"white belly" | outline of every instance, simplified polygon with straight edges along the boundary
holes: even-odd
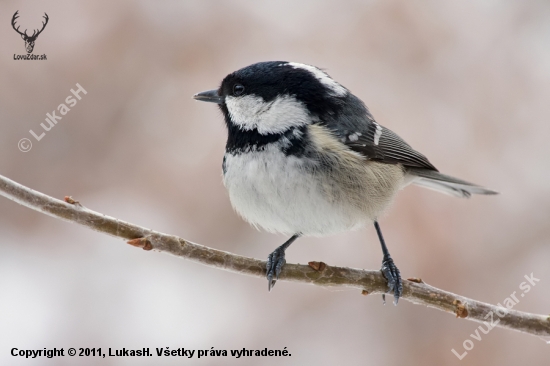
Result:
[[[359,228],[369,221],[368,213],[340,199],[334,199],[335,195],[329,195],[320,178],[305,166],[314,162],[285,155],[278,149],[269,145],[264,151],[249,152],[236,155],[226,154],[224,183],[228,191],[231,202],[236,211],[246,220],[255,226],[259,226],[270,232],[278,232],[290,235],[300,233],[304,235],[321,236]]]

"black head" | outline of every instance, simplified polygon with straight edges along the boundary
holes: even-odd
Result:
[[[283,61],[259,62],[232,73],[225,77],[219,89],[196,94],[194,99],[218,103],[226,118],[226,122],[237,126],[243,130],[257,130],[260,134],[277,133],[285,131],[292,127],[301,126],[323,118],[325,114],[335,115],[342,106],[343,101],[349,93],[345,88],[330,78],[326,73],[315,67],[302,64]]]

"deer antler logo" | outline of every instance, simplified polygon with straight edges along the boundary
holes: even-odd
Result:
[[[31,36],[27,35],[27,28],[24,33],[19,31],[19,25],[16,29],[16,20],[19,16],[17,10],[12,19],[12,26],[15,31],[20,34],[22,38],[25,42],[25,45],[27,53],[32,53],[36,39],[38,36],[44,29],[48,22],[49,18],[45,12],[45,22],[41,22],[43,23],[42,29],[38,30],[34,30]]]

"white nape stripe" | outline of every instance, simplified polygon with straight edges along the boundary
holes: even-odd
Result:
[[[379,144],[379,140],[382,134],[382,127],[378,124],[375,121],[376,129],[374,137],[374,144],[377,145]]]
[[[324,72],[316,67],[309,65],[298,63],[292,62],[287,63],[294,68],[298,68],[303,69],[308,71],[316,77],[319,81],[330,89],[335,96],[343,96],[347,94],[347,90],[331,78]]]
[[[310,120],[309,113],[305,105],[292,96],[288,95],[279,96],[273,100],[269,102],[258,96],[248,95],[239,97],[227,96],[225,100],[232,122],[244,130],[248,130],[257,129],[260,134],[279,133],[287,131],[289,128],[302,126],[308,124]]]

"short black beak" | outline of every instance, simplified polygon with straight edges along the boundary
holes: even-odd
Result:
[[[223,104],[224,103],[224,99],[223,97],[218,95],[218,91],[216,90],[210,90],[202,92],[201,92],[194,95],[193,98],[196,100],[215,103],[219,104]]]

